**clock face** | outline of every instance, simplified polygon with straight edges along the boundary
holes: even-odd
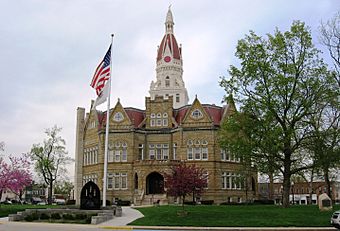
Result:
[[[164,56],[164,61],[166,62],[170,62],[171,61],[171,57],[170,56],[166,56],[165,58]]]

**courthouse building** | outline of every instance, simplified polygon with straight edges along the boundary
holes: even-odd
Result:
[[[228,119],[229,115],[235,111],[235,107],[233,103],[220,107],[213,104],[204,104],[196,97],[190,104],[187,91],[183,79],[182,47],[178,45],[174,33],[174,22],[170,8],[167,13],[165,25],[165,34],[158,48],[156,59],[156,81],[152,81],[149,92],[150,96],[145,98],[145,109],[126,107],[118,101],[109,112],[109,140],[107,186],[107,200],[111,201],[116,198],[129,201],[135,205],[150,204],[157,200],[162,204],[173,203],[175,199],[168,196],[164,184],[164,173],[169,173],[171,167],[183,161],[204,168],[208,177],[207,187],[199,200],[212,200],[216,203],[229,202],[240,202],[253,199],[256,195],[257,173],[255,172],[244,181],[240,159],[232,155],[226,150],[220,148],[218,142],[218,131],[223,120]],[[84,108],[77,108],[76,144],[76,168],[75,191],[77,204],[79,204],[80,191],[86,182],[91,181],[97,184],[102,194],[103,180],[106,112],[91,110],[86,114]]]

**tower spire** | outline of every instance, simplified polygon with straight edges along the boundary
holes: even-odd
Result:
[[[171,5],[169,5],[169,6],[166,18],[165,27],[166,34],[170,34],[169,33],[173,34],[173,28],[174,24],[173,17],[171,10]]]
[[[178,108],[188,104],[188,94],[182,77],[183,71],[182,50],[181,46],[179,47],[174,34],[173,29],[174,23],[170,5],[167,12],[165,23],[165,34],[159,46],[158,46],[156,62],[156,82],[152,81],[150,85],[150,89],[149,92],[152,100],[157,96],[162,96],[165,98],[172,96],[174,100],[173,105],[174,108]]]

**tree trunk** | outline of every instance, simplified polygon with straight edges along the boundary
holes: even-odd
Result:
[[[182,198],[182,209],[184,212],[184,207],[185,195],[183,195]]]
[[[311,174],[311,178],[309,184],[309,199],[308,204],[312,204],[313,187],[314,173],[314,169],[312,169]]]
[[[53,181],[50,181],[49,184],[48,199],[48,204],[51,205],[52,203],[52,195],[53,185]]]
[[[332,201],[333,197],[332,199],[331,186],[331,182],[330,182],[328,169],[324,169],[324,175],[326,186],[326,192],[328,196],[329,196]]]
[[[268,196],[269,200],[273,200],[273,194],[274,184],[274,180],[273,173],[271,172],[267,175],[269,175],[269,194]]]
[[[283,178],[284,176],[283,183],[283,206],[284,208],[288,208],[289,206],[289,199],[291,183],[291,152],[290,148],[286,148],[285,147],[284,154],[285,158],[284,159],[284,165]],[[287,147],[287,145],[285,146]]]

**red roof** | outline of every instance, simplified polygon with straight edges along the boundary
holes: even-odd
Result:
[[[203,105],[203,107],[207,113],[210,117],[214,124],[215,125],[219,125],[223,114],[223,108],[215,106],[216,105]]]
[[[143,111],[138,109],[132,108],[124,108],[133,125],[135,126],[133,127],[138,127],[140,123],[144,120],[145,115]]]
[[[219,125],[221,121],[225,108],[220,107],[215,105],[206,104],[202,105],[202,106],[207,114],[209,115],[214,125]],[[141,124],[145,117],[145,110],[138,109],[130,107],[126,108],[124,108],[124,109],[132,123],[132,125],[136,128],[138,128],[140,124]],[[187,105],[185,106],[180,108],[173,111],[173,115],[176,122],[180,125],[183,121],[189,109],[190,109],[191,105]],[[97,111],[98,118],[99,124],[98,129],[104,128],[104,126],[103,126],[106,122],[106,112]]]
[[[180,60],[181,58],[181,52],[179,47],[178,46],[175,36],[172,34],[165,34],[163,38],[159,47],[157,57],[157,61],[161,60],[167,46],[168,45],[172,54],[174,59],[176,59]]]

